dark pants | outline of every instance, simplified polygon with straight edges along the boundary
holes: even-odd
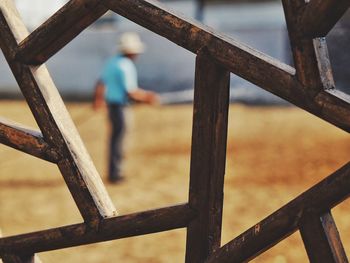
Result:
[[[116,104],[108,104],[109,113],[109,117],[111,125],[111,130],[109,156],[109,168],[108,175],[110,181],[114,181],[121,178],[120,169],[122,157],[123,140],[125,129],[125,122],[123,110],[123,106]]]

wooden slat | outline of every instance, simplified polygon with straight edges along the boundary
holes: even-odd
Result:
[[[24,66],[17,61],[13,59],[19,42],[26,37],[28,33],[20,19],[17,11],[10,0],[2,0],[0,3],[0,46],[19,85],[37,122],[46,142],[52,147],[58,150],[63,157],[57,164],[74,199],[80,212],[85,220],[95,224],[102,218],[115,215],[115,208],[107,193],[102,181],[85,148],[58,92],[45,66],[35,67]]]
[[[300,225],[300,231],[309,259],[311,263],[344,263],[348,262],[338,231],[330,211],[321,216],[313,214],[305,214],[302,219]]]
[[[274,94],[345,130],[350,132],[350,103],[345,106],[348,115],[342,118],[338,118],[334,117],[330,119],[329,116],[337,116],[337,112],[333,111],[334,107],[330,107],[326,110],[314,101],[316,94],[308,87],[303,86],[295,76],[295,70],[291,67],[281,62],[236,41],[224,35],[216,33],[210,28],[190,20],[179,15],[163,6],[158,1],[146,0],[136,0],[132,1],[124,0],[104,0],[105,4],[113,11],[137,23],[196,54],[202,47],[206,47],[212,55],[230,71]]]
[[[93,229],[86,224],[79,224],[52,229],[48,230],[11,237],[7,237],[0,239],[0,255],[5,254],[9,252],[14,253],[18,252],[23,253],[31,253],[59,249],[76,246],[89,244],[134,236],[142,235],[186,227],[189,222],[194,218],[195,212],[186,204],[169,207],[132,214],[105,219],[101,221],[98,229]]]
[[[297,26],[301,31],[305,37],[313,38],[318,37],[325,37],[338,21],[347,10],[350,5],[350,0],[311,0],[304,9],[300,18],[297,22]]]
[[[319,91],[327,89],[333,89],[335,86],[332,74],[332,72],[328,55],[327,45],[325,39],[306,39],[300,38],[300,28],[296,22],[299,17],[299,11],[306,5],[305,0],[294,0],[296,1],[283,0],[283,6],[293,55],[295,68],[296,68],[296,76],[303,86],[307,88],[309,98],[310,97],[314,97]]]
[[[207,52],[203,51],[198,54],[196,62],[196,70],[194,100],[194,106],[191,159],[190,180],[189,205],[194,209],[198,211],[198,217],[189,224],[187,232],[186,262],[203,262],[210,254],[214,252],[220,247],[221,239],[221,233],[223,201],[223,189],[225,170],[228,116],[229,98],[229,91],[230,73],[224,68],[216,63],[214,58],[210,56]]]
[[[34,65],[39,65],[47,61],[52,56],[79,34],[86,28],[103,15],[108,9],[100,4],[101,0],[71,0],[49,19],[25,39],[21,42],[17,53],[16,58],[27,64]]]
[[[26,153],[37,157],[50,162],[57,163],[59,159],[59,155],[56,150],[51,148],[44,140],[41,132],[29,129],[18,124],[4,119],[0,117],[0,142],[8,146]]]
[[[224,263],[228,262],[233,263],[245,262],[254,258],[276,244],[283,239],[295,232],[298,228],[302,216],[310,211],[321,214],[327,211],[342,201],[350,195],[350,163],[347,164],[331,175],[299,196],[295,199],[237,237],[222,247],[210,257],[207,263],[212,263],[217,262]]]

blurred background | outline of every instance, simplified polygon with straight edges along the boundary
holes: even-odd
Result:
[[[67,107],[120,215],[186,202],[188,198],[192,121],[192,108],[195,56],[165,39],[113,13],[108,13],[88,28],[46,63],[57,87],[67,103]],[[226,243],[349,161],[350,140],[347,133],[307,113],[231,74],[231,97],[226,168],[222,244]],[[0,228],[5,236],[79,223],[82,219],[56,166],[0,144]],[[114,54],[119,35],[127,31],[138,31],[148,50],[137,59],[140,86],[161,93],[164,104],[156,106],[136,105],[129,107],[128,129],[124,163],[125,182],[117,185],[107,184],[108,132],[106,111],[93,112],[91,100],[95,83],[99,77],[104,61]],[[181,1],[160,1],[172,9],[194,19],[200,19],[203,23],[288,64],[292,65],[291,55],[281,1],[205,1],[203,6],[197,0]],[[122,262],[173,263],[184,262],[186,231],[182,229],[167,232],[42,253],[38,254],[43,262],[70,262],[99,263]],[[350,15],[348,11],[327,37],[337,89],[350,93],[349,74]],[[28,126],[38,128],[0,51],[0,115]],[[297,232],[251,262],[267,263],[308,262],[307,256],[300,236]],[[32,31],[67,1],[27,0],[14,0],[28,28]],[[346,251],[350,254],[350,202],[346,201],[332,210]]]

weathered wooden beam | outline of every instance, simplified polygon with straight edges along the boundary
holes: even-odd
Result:
[[[207,48],[211,55],[214,57],[230,71],[254,83],[270,90],[277,89],[281,92],[294,83],[293,75],[295,71],[293,68],[269,56],[264,54],[225,35],[216,33],[211,28],[183,16],[172,11],[158,1],[146,0],[136,0],[132,1],[124,0],[104,0],[106,6],[113,11],[150,30],[166,38],[180,46],[196,54],[203,47]]]
[[[296,0],[292,1],[286,0],[282,0],[292,49],[297,80],[302,84],[300,88],[305,90],[306,103],[315,110],[310,112],[345,130],[350,131],[347,124],[350,120],[349,112],[350,100],[340,92],[336,91],[326,43],[325,38],[311,39],[300,38],[300,29],[297,24],[297,20],[302,9],[306,4],[304,0]],[[300,100],[304,99],[300,96]]]
[[[348,262],[348,260],[341,241],[336,225],[330,212],[330,211],[320,216],[316,214],[305,214],[301,220],[300,225],[300,231],[309,259],[311,263],[344,263]]]
[[[324,213],[342,201],[350,195],[350,163],[347,164],[328,177],[305,192],[263,220],[240,235],[222,247],[208,259],[207,263],[212,263],[217,262],[224,263],[228,262],[233,263],[245,262],[254,258],[276,244],[283,239],[295,232],[298,228],[302,217],[310,211],[321,214]]]
[[[189,222],[193,219],[197,213],[186,204],[174,206],[121,216],[104,219],[101,221],[97,229],[89,227],[87,224],[78,224],[32,233],[11,237],[7,237],[0,239],[0,255],[8,253],[30,253],[53,250],[76,246],[89,244],[117,239],[166,231],[186,227]]]
[[[79,34],[86,28],[103,15],[103,14],[109,10],[100,4],[101,0],[71,0],[31,34],[20,43],[16,56],[16,59],[30,65],[39,65],[44,63],[52,56]]]
[[[6,255],[6,254],[2,256],[2,261],[0,258],[0,263],[41,263],[42,261],[37,256],[32,254],[30,255],[23,256],[11,255]],[[0,228],[0,238],[2,237],[2,233]]]
[[[11,121],[0,118],[0,142],[8,146],[26,153],[50,162],[57,163],[59,159],[59,155],[56,150],[51,148],[44,140],[41,132],[29,129]]]
[[[194,96],[194,106],[191,159],[189,197],[189,205],[198,212],[198,216],[189,225],[187,229],[187,237],[186,262],[203,262],[206,258],[220,247],[221,243],[222,212],[223,208],[223,191],[225,170],[229,98],[229,92],[230,72],[215,62],[217,61],[204,50],[198,54],[196,62],[195,87]]]
[[[303,36],[310,38],[325,37],[334,26],[348,9],[350,5],[350,0],[311,0],[304,8],[297,23],[297,27],[302,31]]]
[[[16,255],[4,255],[2,259],[3,261],[3,263],[40,263],[41,261],[33,254],[31,255],[24,255],[20,256]]]
[[[115,215],[115,208],[107,193],[102,181],[87,152],[64,104],[45,66],[35,67],[28,67],[13,59],[19,42],[25,38],[28,34],[12,1],[8,0],[1,0],[0,5],[0,46],[22,92],[25,97],[43,135],[45,141],[52,147],[56,149],[62,157],[58,163],[59,168],[74,199],[83,218],[92,224],[96,224],[101,218],[108,217]]]
[[[324,109],[320,108],[319,104],[315,103],[314,99],[317,94],[310,88],[301,84],[295,74],[295,69],[252,48],[224,35],[216,33],[210,28],[177,14],[165,7],[157,1],[147,0],[135,0],[131,1],[125,0],[104,0],[105,5],[113,11],[129,19],[166,38],[184,48],[196,54],[203,47],[207,48],[211,55],[214,57],[230,71],[274,94],[347,131],[350,132],[350,126],[349,117],[342,118],[337,118],[337,123],[327,117],[330,116],[335,116],[339,113],[332,111],[334,107],[329,107],[327,114],[323,115]],[[348,116],[350,116],[350,104],[345,106]],[[316,92],[320,92],[319,88]]]
[[[294,63],[296,70],[296,76],[298,80],[305,88],[311,97],[315,96],[319,91],[327,89],[333,89],[335,86],[332,74],[326,41],[324,38],[310,39],[300,38],[300,28],[297,21],[301,9],[306,5],[305,0],[296,0],[292,1],[286,0],[282,0],[283,6],[293,55]]]
[[[350,123],[349,107],[350,105],[350,96],[338,90],[334,89],[322,91],[315,96],[314,101],[318,106],[320,110],[320,115],[324,116],[329,122],[334,124],[345,131],[350,132],[349,127],[348,128],[345,122]],[[342,125],[345,124],[345,126]]]

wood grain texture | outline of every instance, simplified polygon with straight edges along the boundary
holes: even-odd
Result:
[[[4,254],[6,255],[1,255],[2,259],[0,259],[0,263],[42,263],[42,262],[39,258],[39,257],[32,255],[22,256],[12,255]],[[0,228],[0,238],[2,237],[2,233]]]
[[[344,263],[348,262],[338,231],[330,211],[322,215],[312,214],[305,214],[301,220],[300,225],[300,231],[309,259],[311,263]]]
[[[90,25],[109,10],[100,4],[101,0],[71,0],[31,34],[20,43],[17,51],[16,58],[26,64],[31,65],[39,65],[45,62],[74,38]]]
[[[196,62],[196,69],[194,99],[192,142],[190,178],[189,205],[198,212],[197,218],[190,223],[187,229],[187,239],[186,262],[203,262],[206,258],[220,247],[221,241],[222,216],[223,204],[223,191],[225,170],[229,98],[229,90],[230,74],[226,69],[216,63],[214,58],[209,55],[208,52],[203,51],[198,54]]]
[[[302,33],[306,37],[312,38],[319,37],[325,37],[338,21],[347,10],[350,5],[350,0],[311,0],[304,8],[297,23],[297,27],[299,27]]]
[[[37,257],[33,255],[20,255],[22,256],[14,255],[4,255],[2,259],[3,261],[3,263],[41,263],[41,260]]]
[[[58,162],[58,166],[75,201],[81,214],[86,221],[95,224],[102,218],[115,215],[115,208],[106,191],[101,179],[88,154],[57,90],[45,66],[35,67],[28,67],[13,59],[18,46],[18,42],[25,38],[28,33],[20,19],[18,13],[14,7],[12,1],[4,0],[0,6],[1,11],[0,16],[0,46],[23,94],[43,135],[44,139],[51,147],[56,149],[64,157]]]
[[[330,78],[324,79],[319,75],[318,68],[313,68],[315,74],[319,80],[317,85],[305,86],[298,78],[295,74],[295,69],[252,48],[222,34],[217,33],[212,29],[206,26],[177,14],[164,6],[157,1],[147,0],[136,0],[132,1],[124,0],[104,0],[106,6],[115,12],[166,38],[184,48],[196,54],[200,49],[205,47],[215,59],[230,71],[289,102],[335,125],[340,128],[350,132],[350,127],[349,118],[329,118],[329,116],[337,116],[338,112],[332,111],[336,108],[330,107],[324,109],[314,100],[323,87],[331,88],[334,87]],[[315,57],[325,53],[323,42],[315,41],[309,49],[316,47],[321,44],[320,50],[315,53],[312,61],[315,61]],[[329,69],[326,64],[320,68],[325,72]],[[346,104],[347,111],[350,115],[350,104]],[[306,58],[304,63],[308,63]],[[327,111],[326,115],[322,114]],[[310,85],[306,81],[305,84]]]
[[[56,150],[51,147],[44,140],[41,132],[30,129],[8,120],[0,118],[0,142],[8,146],[26,153],[50,162],[57,163],[60,157]]]
[[[300,37],[300,28],[297,22],[300,15],[300,10],[306,5],[305,0],[295,0],[293,1],[287,0],[282,1],[292,50],[294,63],[296,70],[296,76],[303,86],[308,92],[308,96],[312,97],[322,90],[335,88],[332,72],[328,55],[328,51],[326,42],[324,38],[310,39]]]
[[[269,216],[246,231],[222,247],[208,259],[207,263],[212,263],[217,262],[224,263],[228,262],[233,263],[245,262],[254,258],[276,244],[283,239],[295,232],[298,228],[302,217],[310,211],[316,214],[320,214],[324,213],[342,201],[350,195],[350,163],[347,164],[331,175],[296,198]]]
[[[11,237],[7,237],[0,239],[0,255],[8,253],[30,253],[53,250],[111,240],[153,233],[186,227],[195,215],[195,211],[186,204],[180,205],[132,214],[110,218],[101,220],[97,228],[92,228],[87,224],[79,224],[16,236]]]

